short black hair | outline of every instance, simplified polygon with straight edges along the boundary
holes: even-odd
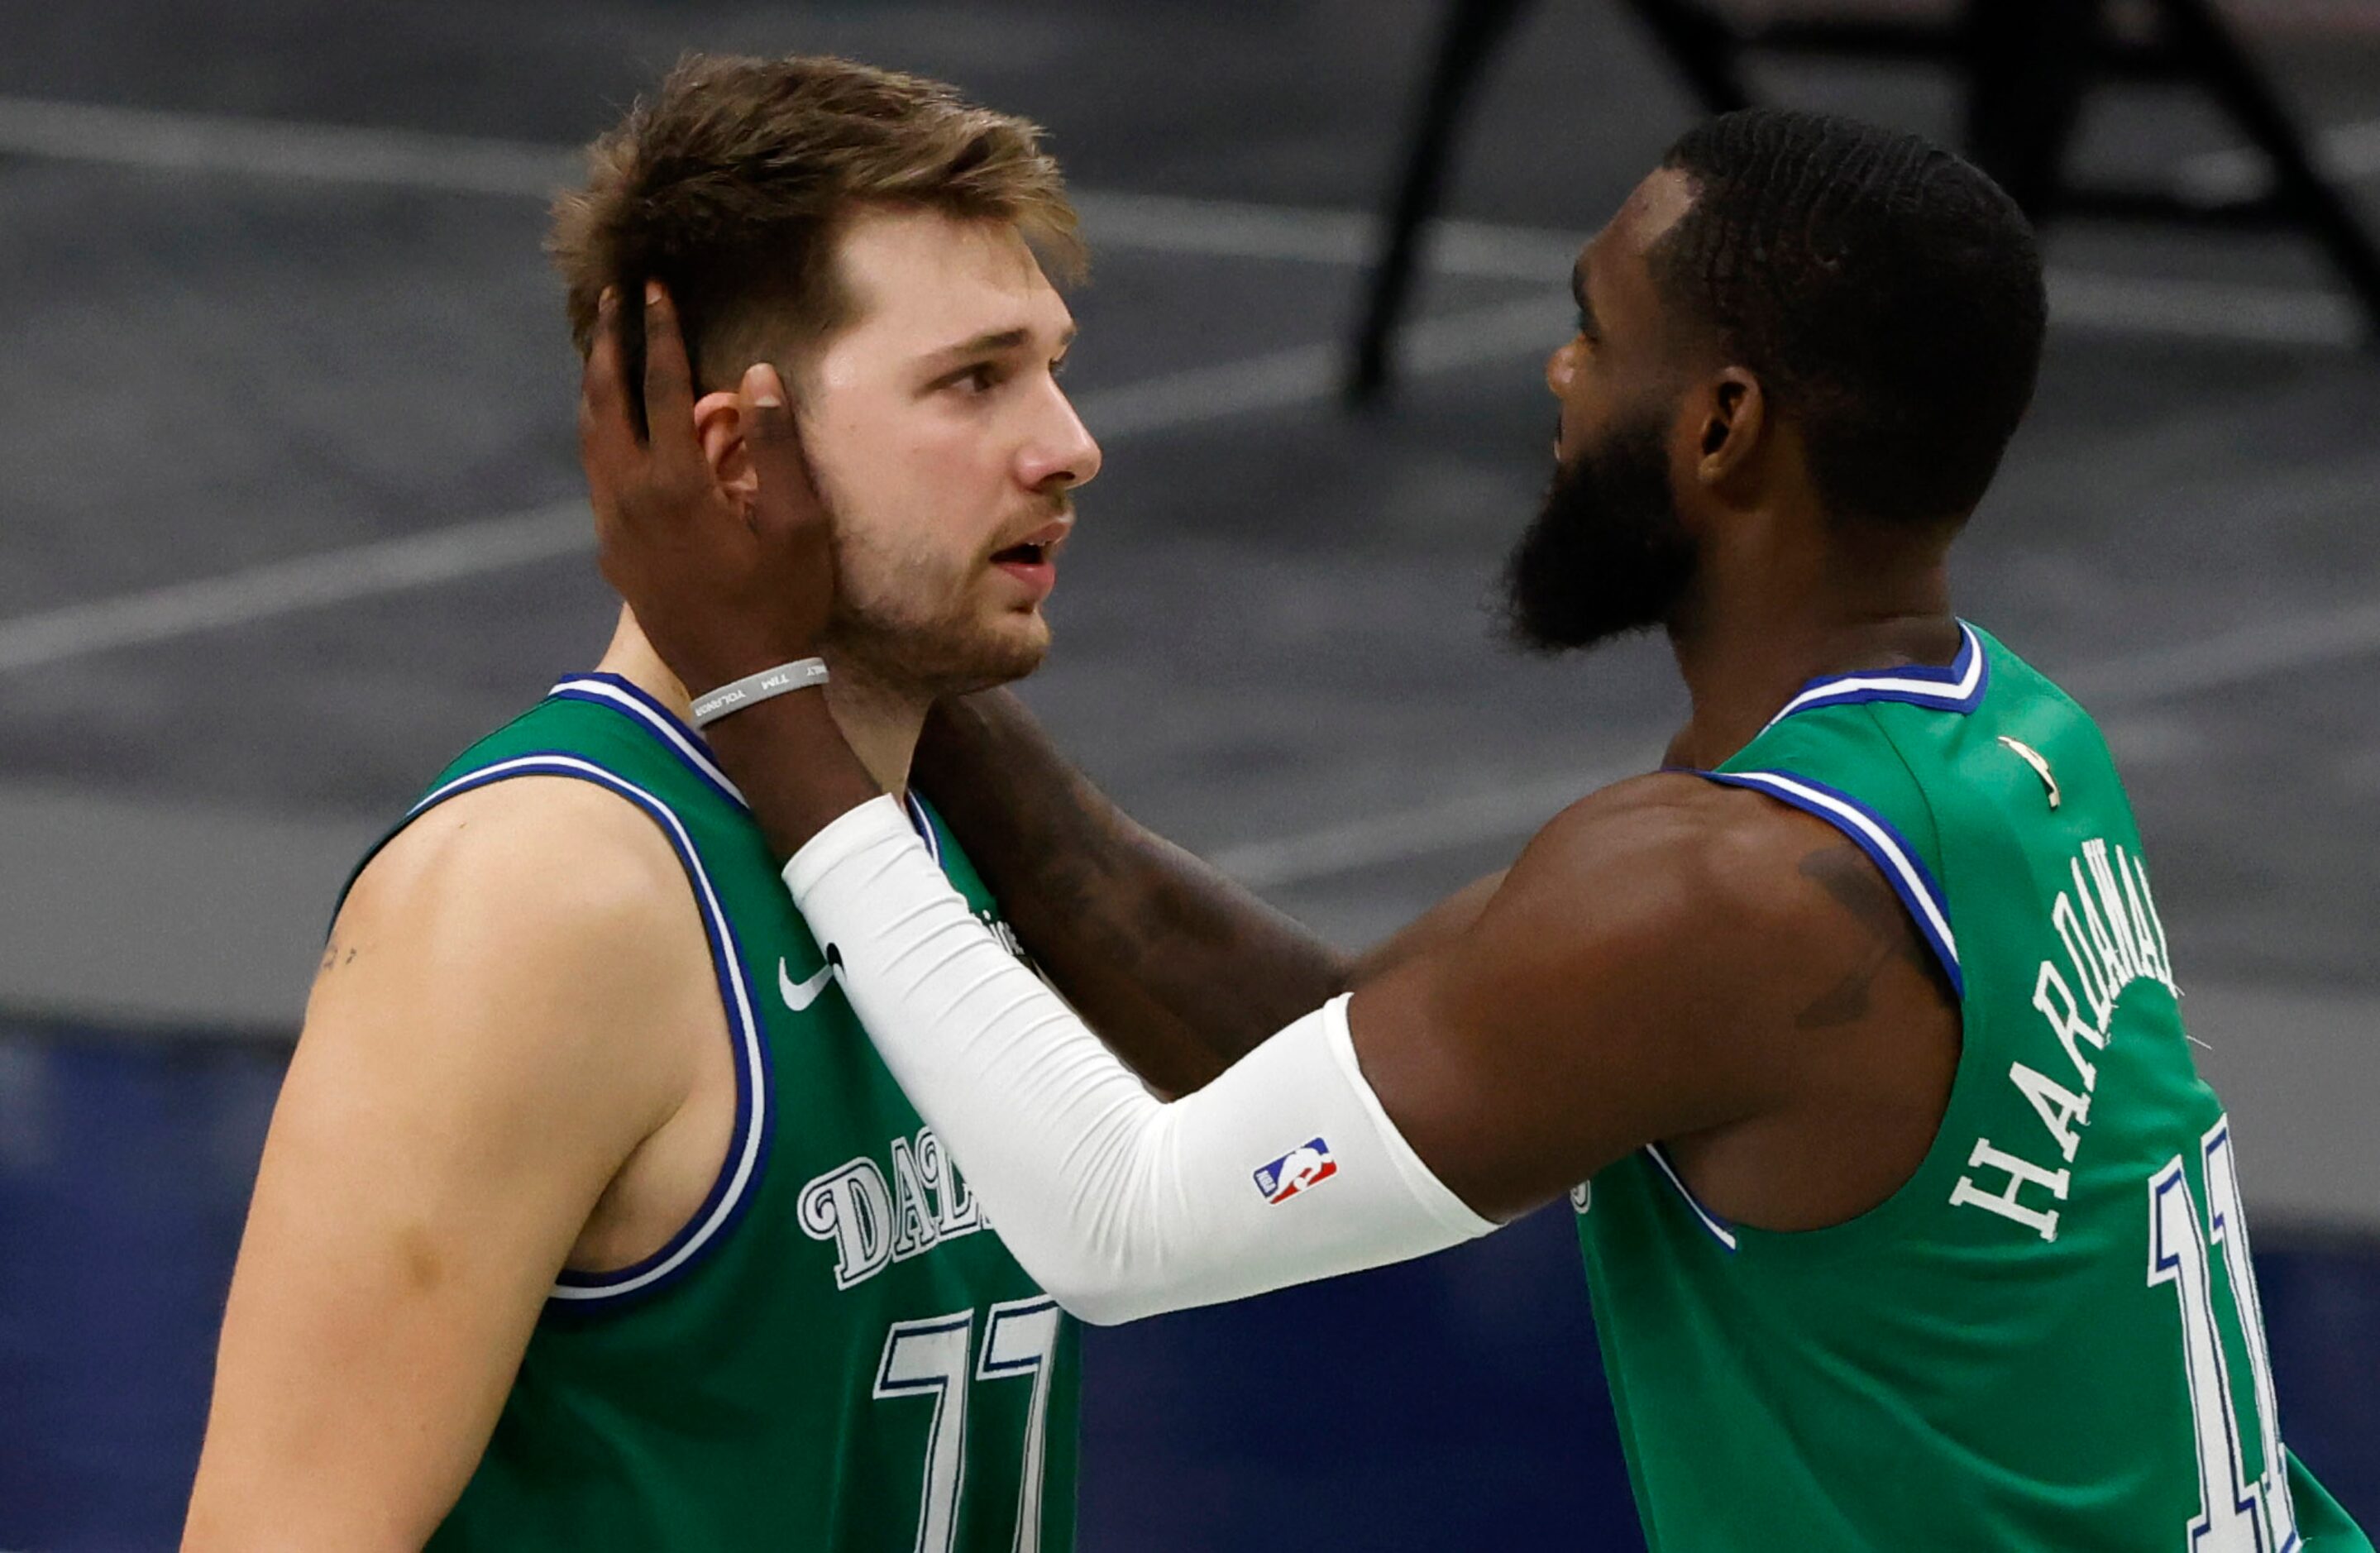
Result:
[[[2031,225],[2012,200],[1978,168],[1922,138],[1830,115],[1764,108],[1721,115],[1690,130],[1670,148],[1661,165],[1685,173],[1695,188],[1691,207],[1651,250],[1653,275],[1670,306],[1714,329],[1723,351],[1760,378],[1766,394],[1803,428],[1819,498],[1839,515],[1875,521],[1932,522],[1965,516],[1979,503],[2034,393],[2047,317],[2041,259]]]

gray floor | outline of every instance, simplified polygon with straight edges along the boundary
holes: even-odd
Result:
[[[0,1543],[74,1549],[168,1546],[196,1450],[215,1312],[272,1092],[332,894],[357,854],[454,751],[600,650],[612,613],[589,560],[570,427],[576,372],[539,250],[543,200],[584,141],[684,48],[826,49],[947,76],[1052,127],[1099,252],[1072,383],[1109,454],[1053,606],[1061,649],[1028,695],[1087,766],[1137,811],[1342,940],[1365,941],[1510,855],[1569,797],[1653,760],[1682,697],[1653,644],[1551,666],[1499,649],[1488,607],[1497,564],[1543,484],[1551,413],[1537,364],[1563,330],[1568,256],[1688,119],[1682,97],[1604,0],[1542,6],[1489,83],[1392,407],[1357,419],[1332,404],[1335,353],[1436,6],[1426,0],[1008,0],[936,5],[78,0],[0,11]],[[2380,775],[2380,373],[2320,261],[2290,242],[2071,229],[2051,242],[2057,327],[2036,413],[1962,551],[1959,602],[2098,711],[2126,764],[2204,1057],[2245,1134],[2267,1315],[2300,1450],[2357,1506],[2380,1504],[2368,1386],[2380,1212],[2373,828]],[[1457,1255],[1321,1289],[1094,1336],[1087,1547],[1629,1547],[1628,1511],[1560,1213]],[[2364,0],[2222,0],[2242,23],[2380,222],[2380,6]],[[2082,159],[2205,188],[2254,179],[2222,124],[2178,92],[2100,103]],[[1803,68],[1765,78],[1779,95],[1932,129],[1955,122],[1942,82],[1922,72]]]
[[[946,75],[1053,127],[1100,246],[1074,382],[1110,453],[1053,608],[1062,648],[1030,695],[1090,770],[1152,822],[1224,859],[1332,934],[1362,940],[1508,855],[1564,797],[1649,761],[1681,700],[1665,661],[1644,644],[1564,666],[1516,661],[1496,646],[1487,606],[1496,565],[1546,474],[1541,352],[1560,335],[1561,261],[1687,120],[1683,103],[1634,34],[1601,5],[1545,6],[1491,83],[1454,202],[1474,225],[1443,246],[1406,394],[1380,416],[1349,419],[1329,399],[1330,349],[1351,309],[1365,207],[1380,188],[1434,8],[1416,1],[759,6],[254,4],[169,7],[115,0],[0,14],[0,1007],[151,1026],[290,1028],[321,914],[352,855],[451,752],[600,649],[610,611],[581,541],[569,415],[575,371],[540,257],[540,201],[568,154],[680,48],[831,49]],[[2290,243],[2072,230],[2052,243],[2061,315],[2037,411],[1963,551],[1961,605],[2079,692],[2107,721],[2142,808],[2180,965],[2223,1027],[2204,1029],[2246,1117],[2272,1105],[2265,1194],[2292,1216],[2380,1224],[2380,1159],[2343,1110],[2317,1127],[2261,1095],[2369,1093],[2375,968],[2369,813],[2380,782],[2371,671],[2380,661],[2380,368],[2341,346],[2350,322],[2318,262]],[[2354,165],[2380,169],[2353,127],[2380,117],[2380,33],[2350,6],[2246,6],[2264,54]],[[2092,164],[2221,175],[2224,127],[2177,94],[2111,101],[2093,118]],[[1925,127],[1950,123],[1949,100],[1931,77],[1836,69],[1771,76],[1782,93]]]

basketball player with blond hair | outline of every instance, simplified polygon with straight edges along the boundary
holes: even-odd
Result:
[[[708,756],[686,692],[625,613],[601,661],[456,758],[357,872],[339,909],[266,1147],[225,1321],[211,1417],[185,1535],[188,1549],[812,1549],[840,1553],[1061,1553],[1073,1545],[1077,1378],[1072,1326],[1007,1251],[966,1182],[868,1046],[736,789]],[[820,646],[840,722],[879,787],[900,793],[929,704],[1031,672],[1048,641],[1038,606],[1099,453],[1054,379],[1074,327],[1045,272],[1079,261],[1073,213],[1033,125],[964,102],[950,87],[829,58],[687,60],[592,150],[590,182],[560,202],[552,244],[582,351],[610,293],[635,317],[647,276],[672,286],[698,395],[670,407],[709,480],[749,491],[755,476],[735,377],[760,358],[800,386],[813,475],[841,514],[839,603]],[[971,911],[996,924],[993,900],[938,818],[914,799],[904,811]]]

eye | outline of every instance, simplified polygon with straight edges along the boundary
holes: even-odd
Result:
[[[1001,364],[991,359],[974,363],[947,373],[929,385],[929,392],[953,391],[965,397],[978,397],[988,394],[1003,382],[1007,374]]]
[[[1062,379],[1066,375],[1070,363],[1070,357],[1062,355],[1050,360],[1049,370],[1052,379]]]

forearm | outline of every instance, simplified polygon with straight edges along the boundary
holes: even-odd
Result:
[[[1170,1104],[1155,1101],[1068,1007],[1001,947],[937,870],[889,801],[842,817],[786,867],[787,885],[814,930],[838,946],[845,989],[894,1077],[965,1169],[1012,1252],[1034,1279],[1083,1318],[1104,1323],[1229,1299],[1433,1252],[1493,1228],[1449,1191],[1412,1150],[1372,1093],[1355,1058],[1341,999],[1295,1020],[1198,1093]]]
[[[881,790],[859,760],[833,719],[822,693],[809,688],[762,699],[710,724],[704,733],[713,751],[743,794],[756,821],[779,858],[788,858],[840,815],[881,795]]]
[[[1351,963],[1309,931],[1203,861],[1135,823],[1062,758],[1013,694],[998,690],[942,703],[929,719],[915,766],[918,783],[951,822],[1033,955],[1095,1028],[1149,1082],[1171,1094],[1194,1092],[1278,1028],[1350,985]]]

